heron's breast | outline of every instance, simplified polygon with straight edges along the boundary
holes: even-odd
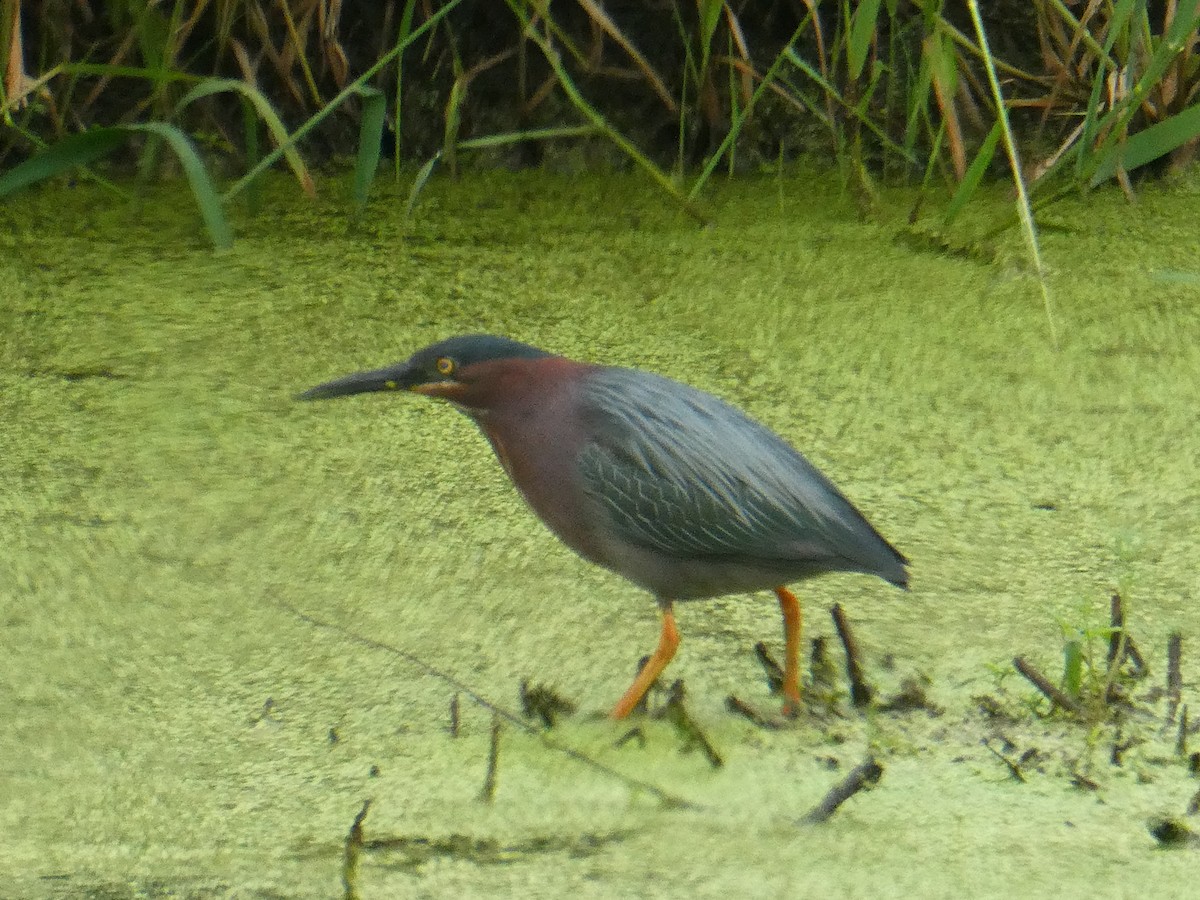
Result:
[[[556,536],[578,554],[594,562],[603,562],[599,557],[602,542],[597,541],[598,513],[592,500],[585,493],[578,473],[577,460],[583,442],[575,437],[569,427],[548,431],[537,424],[544,421],[563,422],[543,410],[534,423],[492,418],[479,423],[501,466],[528,505]]]

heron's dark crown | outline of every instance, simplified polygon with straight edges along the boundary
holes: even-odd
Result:
[[[459,366],[464,368],[477,363],[510,359],[533,359],[544,358],[554,355],[543,350],[505,337],[486,334],[472,334],[451,337],[426,347],[416,352],[409,362],[418,367],[444,357],[452,358]]]

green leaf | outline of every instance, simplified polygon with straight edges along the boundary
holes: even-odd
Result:
[[[60,68],[64,74],[79,76],[97,76],[109,78],[131,78],[160,83],[193,82],[200,80],[194,75],[184,72],[168,69],[81,62],[63,63]]]
[[[1188,47],[1186,38],[1200,23],[1200,10],[1190,15],[1175,15],[1162,39],[1151,41],[1152,51],[1141,67],[1136,82],[1129,86],[1128,93],[1110,109],[1095,126],[1096,131],[1103,134],[1095,153],[1090,152],[1089,134],[1086,128],[1080,153],[1081,167],[1084,160],[1092,164],[1097,159],[1106,164],[1108,155],[1120,143],[1128,126],[1141,107],[1143,101],[1160,81],[1170,66]]]
[[[359,143],[356,159],[353,193],[356,214],[360,214],[365,210],[369,197],[369,192],[379,163],[386,108],[386,99],[382,92],[368,85],[361,85],[358,92],[362,101]]]
[[[461,141],[456,145],[458,149],[477,149],[509,145],[527,141],[581,137],[600,134],[600,130],[592,125],[580,125],[542,128],[488,135]]]
[[[406,215],[411,215],[421,192],[428,181],[441,157],[440,151],[426,162],[418,172],[409,193],[409,197],[406,207]]]
[[[701,61],[700,72],[706,72],[711,54],[711,43],[720,19],[724,6],[724,0],[700,0],[699,8],[701,48]]]
[[[200,98],[223,92],[231,92],[239,94],[251,104],[271,134],[277,146],[284,149],[275,151],[274,159],[281,152],[306,195],[315,196],[315,187],[312,178],[294,145],[294,140],[266,97],[252,85],[240,80],[209,78],[198,84],[181,99],[174,110],[176,114],[185,107]],[[251,176],[256,176],[260,170],[260,166],[252,164]]]
[[[1111,51],[1118,38],[1123,35],[1127,37],[1126,28],[1138,0],[1118,0],[1112,12],[1106,27],[1106,37],[1103,49],[1104,59],[1108,64],[1097,67],[1084,119],[1084,125],[1076,159],[1076,174],[1081,174],[1093,147],[1104,115],[1101,110],[1109,71],[1118,67],[1111,57]]]
[[[457,158],[455,153],[461,121],[461,108],[467,85],[466,76],[460,75],[451,85],[448,99],[445,108],[443,142],[441,154],[453,176],[457,176]]]
[[[724,7],[724,0],[701,0],[700,7],[700,17],[702,46],[707,47],[710,43],[714,34]]]
[[[65,138],[39,154],[19,164],[0,176],[0,198],[77,167],[85,166],[110,153],[127,140],[127,135],[119,128],[97,128]]]
[[[1082,685],[1083,655],[1081,643],[1075,639],[1064,643],[1064,660],[1063,691],[1072,699],[1077,701],[1081,698]]]
[[[247,98],[243,96],[242,101],[244,144],[246,161],[249,168],[253,168],[257,163],[260,157],[258,129],[258,122],[253,103]],[[250,184],[247,190],[247,209],[252,216],[257,215],[261,207],[261,195],[260,182],[256,180]]]
[[[848,71],[851,78],[856,79],[860,77],[865,64],[872,38],[876,31],[878,16],[881,0],[861,0],[853,15],[848,39],[847,56]]]
[[[1182,111],[1131,136],[1122,144],[1115,145],[1108,150],[1091,180],[1091,186],[1095,186],[1113,176],[1120,165],[1125,171],[1130,171],[1155,160],[1200,135],[1200,103]]]
[[[956,93],[958,82],[958,56],[949,36],[940,30],[937,34],[933,35],[925,42],[924,49],[929,59],[932,77],[935,83],[940,86],[944,96],[951,97]]]
[[[265,169],[274,164],[276,160],[342,105],[347,98],[355,94],[358,87],[367,83],[402,53],[404,49],[428,31],[437,27],[439,22],[451,13],[464,0],[446,0],[445,4],[437,9],[419,26],[403,36],[399,42],[386,52],[335,97],[293,132],[287,141],[265,156],[253,168],[226,191],[225,198],[230,199],[243,190]]]
[[[395,169],[395,177],[399,181],[402,155],[403,74],[404,68],[401,57],[396,64],[396,80],[394,90],[394,95],[396,102],[395,112],[393,157]],[[396,43],[403,49],[407,45],[407,40],[412,28],[412,22],[416,0],[406,0],[405,6],[401,16]]]
[[[233,244],[233,233],[224,214],[221,201],[209,176],[192,143],[182,131],[172,125],[157,122],[116,126],[120,130],[149,133],[161,137],[176,154],[187,178],[211,241],[217,249],[228,249]]]
[[[86,165],[111,152],[124,143],[130,133],[144,133],[160,137],[176,154],[184,171],[211,240],[217,249],[226,249],[233,244],[233,235],[212,182],[191,142],[183,132],[171,125],[163,123],[121,125],[96,129],[66,138],[40,154],[20,164],[0,177],[0,197],[4,196],[73,168]]]
[[[996,148],[1002,133],[1002,122],[997,120],[966,172],[945,213],[944,224],[949,225],[957,216],[969,201],[978,187],[994,156]]]
[[[908,102],[909,106],[904,143],[905,150],[911,154],[915,150],[919,124],[923,113],[927,110],[932,88],[933,72],[931,61],[927,53],[921,53],[917,77],[908,92]]]
[[[467,150],[500,147],[528,141],[582,137],[604,133],[594,125],[572,126],[552,127],[488,135],[461,141],[454,145],[456,150]],[[433,174],[438,163],[442,161],[442,154],[440,150],[421,167],[410,190],[406,211],[406,215],[411,214],[417,203],[420,193]]]

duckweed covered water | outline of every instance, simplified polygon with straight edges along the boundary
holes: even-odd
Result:
[[[909,198],[888,198],[877,223],[861,224],[831,181],[813,174],[724,188],[716,226],[700,231],[633,177],[575,181],[495,174],[435,185],[408,222],[397,194],[352,228],[333,184],[314,208],[284,182],[226,255],[206,248],[182,189],[167,188],[130,208],[87,186],[26,195],[0,210],[0,686],[0,896],[330,897],[341,894],[342,841],[365,798],[373,798],[365,835],[398,843],[362,858],[361,896],[1185,896],[1197,862],[1192,851],[1158,852],[1145,819],[1183,813],[1197,783],[1170,751],[1174,733],[1132,749],[1116,767],[1098,731],[1026,714],[998,725],[979,712],[979,695],[1034,698],[1033,689],[999,673],[1019,653],[1058,675],[1063,628],[1105,625],[1110,592],[1123,591],[1133,632],[1161,684],[1167,633],[1183,631],[1185,695],[1195,697],[1200,495],[1200,277],[1195,254],[1196,187],[1148,188],[1135,208],[1114,194],[1046,212],[1043,238],[1062,349],[1053,351],[1036,285],[1023,271],[1016,237],[995,266],[899,241]],[[319,405],[293,402],[294,392],[349,370],[388,363],[439,337],[468,331],[498,331],[576,357],[653,369],[727,397],[783,434],[821,466],[914,562],[909,595],[864,577],[831,577],[801,586],[810,635],[833,635],[825,608],[840,601],[855,624],[870,676],[886,690],[921,675],[942,715],[850,713],[765,732],[724,710],[727,694],[772,707],[751,649],[757,639],[779,644],[777,607],[767,594],[680,606],[683,645],[668,674],[686,680],[689,710],[726,759],[716,771],[662,722],[615,750],[624,728],[588,716],[614,701],[657,636],[655,604],[635,588],[572,557],[526,511],[468,420],[420,397],[376,396]],[[293,608],[417,655],[503,707],[516,708],[520,680],[549,684],[582,707],[552,738],[694,804],[676,810],[511,728],[503,734],[495,803],[479,803],[492,714],[462,698],[461,736],[447,734],[451,685],[405,660],[303,622]],[[794,822],[872,748],[886,768],[882,782],[817,828]],[[1004,753],[1039,752],[1020,784],[981,740]],[[1086,771],[1094,791],[1071,785],[1071,769]]]

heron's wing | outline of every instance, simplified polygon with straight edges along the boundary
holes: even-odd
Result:
[[[673,555],[707,557],[749,557],[765,560],[797,561],[848,560],[852,568],[879,569],[884,558],[893,571],[901,558],[824,475],[774,433],[713,396],[649,373],[603,368],[585,383],[582,408],[591,440],[578,458],[582,481],[590,497],[606,509],[618,534],[630,543]]]

